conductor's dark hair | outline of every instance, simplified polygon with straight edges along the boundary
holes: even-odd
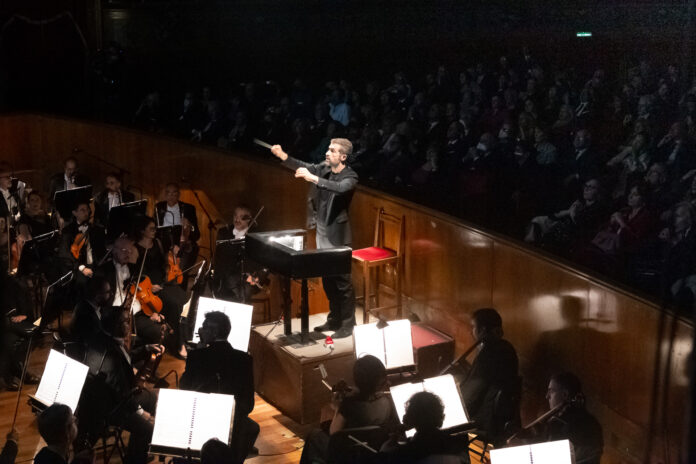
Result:
[[[66,431],[72,416],[72,411],[70,407],[64,404],[58,403],[54,403],[43,411],[37,418],[37,422],[40,435],[48,445],[58,445],[62,444],[66,437]]]
[[[211,438],[201,447],[201,464],[227,464],[234,461],[234,459],[231,448],[221,441],[215,438]]]
[[[403,420],[404,425],[409,429],[415,427],[417,431],[430,430],[435,430],[440,428],[444,420],[444,406],[440,398],[433,393],[424,391],[415,393],[411,397],[406,404],[406,411]]]
[[[581,382],[579,378],[573,374],[567,371],[563,371],[553,375],[550,380],[555,382],[560,388],[566,390],[571,398],[576,396],[582,393],[582,387]]]
[[[205,314],[205,319],[215,332],[215,337],[218,339],[227,339],[228,336],[231,330],[231,324],[228,316],[220,311],[212,311]]]
[[[495,309],[491,308],[480,308],[473,313],[472,318],[477,324],[480,328],[488,330],[498,329],[502,329],[502,319],[499,313]]]
[[[386,369],[383,363],[377,357],[370,355],[366,355],[357,359],[353,368],[353,374],[355,385],[359,390],[361,396],[368,396],[374,394],[381,385],[383,385],[386,379]]]

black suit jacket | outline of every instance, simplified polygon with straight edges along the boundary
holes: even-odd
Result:
[[[180,214],[188,220],[193,225],[193,229],[191,232],[189,237],[192,242],[197,242],[200,237],[200,233],[195,206],[192,205],[185,202],[179,201],[179,206]],[[161,226],[164,222],[167,205],[166,201],[161,201],[156,204],[156,211],[158,222]]]
[[[18,449],[17,443],[12,440],[7,440],[0,456],[0,464],[14,464],[17,455]]]
[[[86,260],[86,247],[83,246],[77,260],[71,253],[71,247],[78,232],[78,226],[74,221],[67,226],[63,228],[60,243],[58,256],[61,262],[64,272],[71,270],[77,273],[80,265],[87,265]],[[87,267],[95,268],[99,261],[103,258],[106,253],[106,238],[104,229],[96,225],[90,225],[88,232],[88,238],[92,251],[92,265]]]
[[[252,357],[246,353],[235,349],[226,341],[217,341],[204,348],[200,348],[189,352],[185,371],[180,380],[180,389],[211,393],[232,394],[235,398],[235,418],[247,416],[254,408],[254,390]]]
[[[95,221],[102,226],[107,227],[108,223],[109,204],[108,201],[108,190],[105,189],[98,193],[94,198],[95,214]],[[131,192],[122,190],[120,191],[121,197],[121,204],[135,201],[135,195]]]
[[[326,226],[329,241],[336,246],[351,246],[351,232],[349,218],[349,208],[358,178],[357,173],[347,165],[333,180],[328,179],[332,169],[324,162],[316,164],[308,163],[289,157],[282,164],[293,171],[303,166],[311,173],[320,177],[317,185],[312,184],[312,189],[310,190],[309,203],[310,226],[318,222]],[[321,189],[329,192],[329,196],[325,210],[318,210],[320,206],[318,194]]]
[[[82,299],[75,306],[71,320],[70,327],[70,334],[76,342],[85,342],[97,334],[102,331],[102,327],[101,320],[97,314],[95,308],[86,299]]]
[[[49,196],[48,200],[49,204],[53,205],[54,196],[57,191],[65,190],[65,185],[64,172],[53,174],[49,180]],[[90,179],[86,176],[78,172],[75,176],[75,186],[80,187],[90,185]]]

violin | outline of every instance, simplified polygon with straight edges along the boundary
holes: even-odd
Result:
[[[174,250],[170,250],[167,258],[168,262],[167,269],[167,277],[166,275],[167,282],[175,282],[180,285],[182,284],[183,280],[183,273],[180,267],[180,258],[176,256]]]
[[[141,306],[141,309],[145,315],[150,316],[155,313],[161,313],[163,306],[162,300],[156,295],[154,293],[152,289],[153,285],[149,277],[145,275],[137,286],[134,282],[129,288],[129,293],[137,298]]]
[[[140,368],[137,373],[135,382],[137,387],[144,388],[145,382],[151,379],[158,368],[162,357],[162,353],[158,351],[157,352],[153,352]]]
[[[78,232],[76,235],[74,240],[70,247],[71,254],[76,260],[78,259],[82,249],[87,242],[87,233]]]

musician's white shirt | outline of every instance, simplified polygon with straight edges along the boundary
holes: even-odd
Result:
[[[181,214],[180,210],[179,203],[177,203],[173,206],[167,205],[167,209],[164,215],[162,226],[168,226],[181,225]]]
[[[126,293],[125,286],[130,278],[130,271],[127,265],[118,263],[114,260],[114,264],[116,271],[116,287],[114,290],[114,297],[113,306],[120,306],[126,298]],[[139,301],[138,302],[137,298],[133,300],[132,311],[133,314],[138,313],[141,309]]]

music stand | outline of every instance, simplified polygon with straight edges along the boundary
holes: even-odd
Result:
[[[385,327],[380,328],[378,323],[364,324],[355,326],[353,330],[353,340],[356,359],[368,354],[377,357],[385,366],[388,371],[395,372],[412,369],[415,365],[410,321],[406,319],[389,322]]]
[[[34,395],[29,395],[31,408],[35,411],[41,411],[56,402],[68,405],[74,412],[77,408],[81,393],[88,373],[89,367],[55,350],[51,350],[39,385]]]
[[[228,444],[234,415],[235,401],[232,395],[205,393],[183,390],[161,389],[158,397],[153,434],[149,449],[150,453],[183,458],[190,462],[192,458],[200,456],[200,451],[204,443],[213,437]]]
[[[218,311],[227,315],[230,320],[232,328],[228,336],[228,341],[233,348],[244,352],[248,351],[252,317],[253,313],[253,306],[223,300],[204,297],[200,297],[198,303],[192,340],[193,343],[199,343],[199,338],[198,331],[202,325],[207,312]]]
[[[112,241],[119,237],[123,233],[128,234],[132,231],[127,229],[132,226],[136,218],[146,216],[147,200],[138,200],[113,207],[109,211],[107,222],[107,240]]]
[[[90,203],[92,196],[92,185],[82,186],[74,189],[59,191],[55,192],[53,200],[56,209],[60,215],[66,222],[71,219],[73,209],[77,203]]]
[[[17,274],[20,276],[39,273],[43,270],[41,268],[43,262],[42,257],[51,256],[54,254],[52,249],[54,244],[54,240],[57,236],[57,229],[50,232],[34,237],[30,240],[26,241],[23,246],[18,265]]]
[[[162,243],[164,249],[167,250],[171,249],[173,245],[178,245],[182,232],[182,225],[171,225],[169,226],[158,226],[156,234],[157,238],[159,238]]]

